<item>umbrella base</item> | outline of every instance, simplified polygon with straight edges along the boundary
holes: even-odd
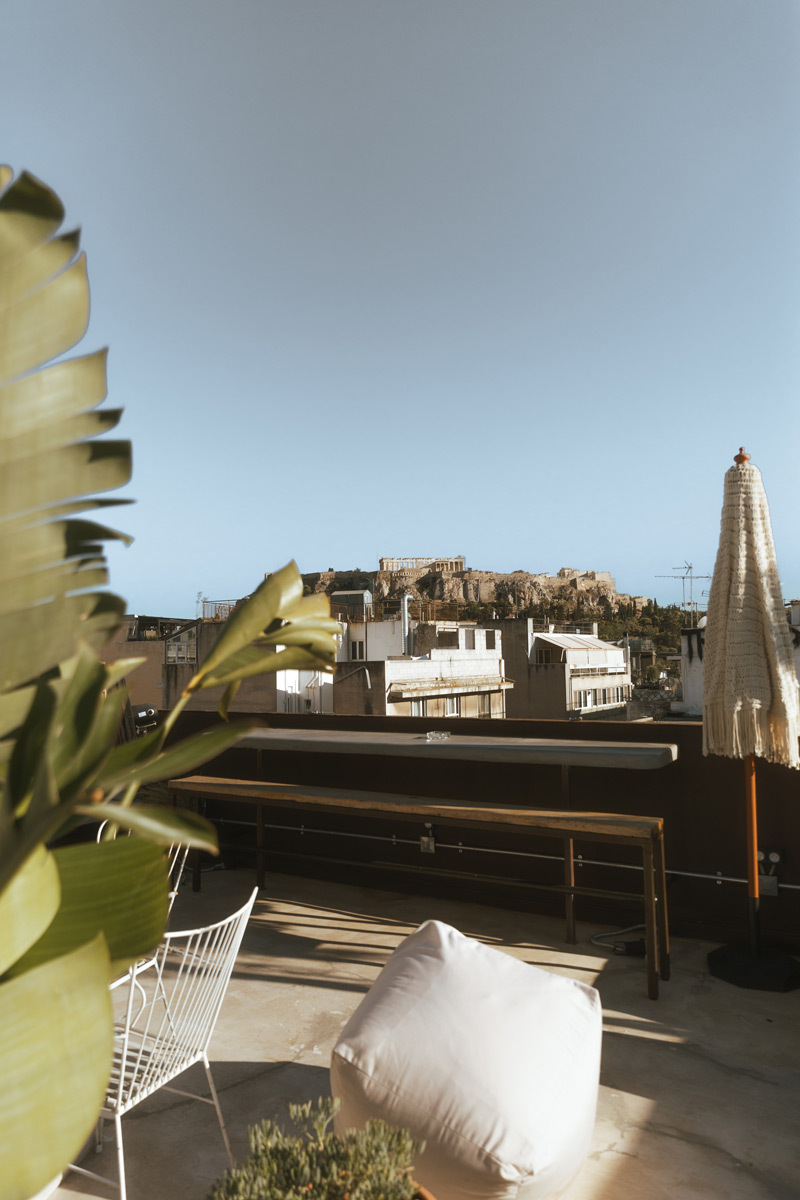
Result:
[[[767,991],[786,992],[800,987],[800,962],[784,952],[769,950],[753,953],[747,944],[720,946],[709,953],[707,959],[709,971],[713,976],[740,987]]]

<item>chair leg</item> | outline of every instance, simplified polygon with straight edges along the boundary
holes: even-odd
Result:
[[[204,1053],[203,1061],[212,1101],[215,1107],[221,1131],[230,1165],[233,1168],[235,1164],[221,1108],[211,1072],[207,1056]]]
[[[126,1200],[126,1189],[125,1170],[123,1146],[121,1120],[120,1115],[115,1115],[116,1138],[118,1167],[118,1184],[120,1196],[120,1200]]]

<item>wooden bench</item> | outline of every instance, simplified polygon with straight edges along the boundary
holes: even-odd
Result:
[[[256,811],[256,866],[258,887],[264,887],[266,845],[264,811],[278,806],[296,811],[358,812],[367,817],[390,817],[419,818],[429,830],[432,823],[471,828],[517,829],[531,835],[558,838],[564,846],[564,883],[531,883],[536,889],[564,893],[567,930],[566,941],[576,943],[574,904],[576,894],[623,900],[642,899],[644,906],[648,995],[658,997],[658,977],[669,979],[669,943],[665,873],[663,823],[662,818],[589,812],[545,810],[414,796],[319,788],[303,785],[197,775],[169,781],[169,799],[174,806],[182,803],[196,810],[201,799],[253,805]],[[591,841],[638,847],[642,857],[643,889],[642,894],[579,886],[575,881],[574,839],[578,837]],[[193,889],[200,890],[199,854],[192,855]]]

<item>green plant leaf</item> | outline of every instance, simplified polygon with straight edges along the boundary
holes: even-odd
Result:
[[[132,963],[146,956],[159,942],[166,924],[168,896],[168,867],[163,848],[137,837],[125,837],[101,843],[92,842],[58,848],[52,852],[58,868],[61,887],[61,903],[56,916],[42,936],[12,967],[10,974],[16,976],[81,946],[103,931],[111,960],[111,978],[115,978]]]
[[[37,689],[35,697],[23,727],[17,737],[8,768],[7,783],[11,805],[18,816],[29,799],[34,787],[35,777],[50,737],[52,720],[57,706],[57,697],[52,687],[47,683],[41,683]]]
[[[204,731],[180,742],[146,762],[138,762],[126,769],[114,770],[119,759],[113,753],[95,780],[96,785],[107,790],[135,783],[141,784],[176,778],[186,774],[231,747],[243,737],[263,726],[263,721],[250,720],[232,723]]]
[[[40,246],[35,254],[28,254],[14,262],[6,264],[0,276],[0,310],[26,294],[35,291],[64,269],[78,254],[80,246],[80,230],[73,230],[53,238]]]
[[[99,558],[78,564],[59,564],[51,568],[26,575],[17,580],[13,589],[13,602],[16,609],[65,596],[65,595],[86,589],[104,587],[108,582],[108,572],[103,560]],[[12,589],[2,589],[10,594]]]
[[[6,181],[8,185],[0,197],[0,268],[5,268],[47,241],[60,226],[64,215],[63,205],[55,193],[28,172],[22,172],[16,180]]]
[[[237,679],[229,684],[220,700],[218,707],[218,713],[223,720],[227,720],[230,707],[240,687],[240,680]]]
[[[135,670],[148,660],[143,657],[135,657],[126,659],[118,659],[113,662],[106,664],[105,668],[106,672],[107,686],[109,689],[122,682]]]
[[[54,858],[41,844],[35,849],[22,868],[14,877],[10,885],[0,896],[0,977],[39,939],[53,920],[58,909],[61,894],[59,874]]]
[[[4,695],[0,695],[0,738],[16,729],[22,724],[33,700],[36,690],[33,685]]]
[[[227,684],[263,674],[267,670],[275,672],[288,669],[305,669],[322,668],[323,661],[333,661],[322,658],[322,650],[309,649],[304,646],[294,646],[274,653],[266,653],[255,648],[249,647],[239,652],[221,664],[218,669],[205,677],[202,684],[203,689]]]
[[[101,784],[107,788],[123,782],[132,782],[135,778],[136,768],[150,763],[162,749],[166,735],[166,728],[162,725],[131,741],[117,745],[110,751],[103,770]]]
[[[319,618],[330,618],[330,601],[328,596],[322,592],[302,597],[293,616],[293,621],[299,619],[310,618],[315,620]],[[339,622],[333,622],[338,626]]]
[[[73,1160],[91,1131],[103,1101],[112,1060],[113,1045],[108,952],[102,935],[88,943],[15,979],[0,983],[0,1170],[0,1190],[4,1200],[28,1200]]]
[[[107,350],[103,349],[84,356],[79,356],[48,366],[5,385],[0,390],[0,416],[2,420],[2,436],[11,437],[40,427],[42,423],[61,420],[94,408],[104,400],[107,392],[106,372]]]
[[[7,691],[55,668],[60,663],[74,654],[79,636],[94,646],[102,645],[120,624],[126,608],[119,597],[94,593],[66,597],[32,608],[0,615],[0,644],[4,648],[0,663],[0,691]]]
[[[116,688],[105,693],[105,669],[88,651],[79,674],[74,681],[75,685],[65,696],[55,715],[54,726],[58,731],[53,760],[53,766],[63,800],[70,801],[85,789],[92,786],[114,746],[127,699],[126,688]]]
[[[26,573],[41,570],[60,562],[62,566],[73,567],[89,558],[96,558],[102,551],[102,541],[119,539],[129,545],[131,539],[115,530],[84,520],[44,521],[44,511],[40,510],[35,515],[35,524],[29,514],[26,519],[10,517],[0,530],[0,599],[3,611],[11,611],[15,608],[13,592],[9,591],[10,584],[15,588],[20,577]],[[59,506],[64,509],[73,509],[79,501]]]
[[[27,810],[23,807],[24,817],[21,823],[22,833],[33,847],[40,840],[48,840],[63,823],[66,814],[64,810],[59,811],[59,793],[49,752],[43,753],[35,774],[33,790]]]
[[[157,845],[169,846],[176,842],[181,842],[215,855],[219,854],[217,832],[213,824],[191,810],[163,806],[138,804],[127,806],[116,804],[78,805],[75,810],[79,814],[89,816],[99,821],[107,820],[141,835]]]
[[[322,653],[335,652],[337,635],[342,631],[338,622],[327,616],[305,616],[292,617],[290,621],[278,628],[260,635],[256,642],[261,645],[288,645],[292,644],[317,645]]]
[[[0,340],[0,382],[13,379],[64,353],[76,344],[87,330],[89,312],[89,296],[85,257],[81,256],[43,287],[19,299],[4,310],[5,337]]]
[[[81,442],[51,449],[37,456],[33,461],[29,459],[12,462],[6,466],[0,478],[0,511],[35,510],[59,502],[64,499],[123,486],[130,480],[131,470],[130,443],[110,439],[99,441]]]
[[[31,466],[31,460],[58,447],[71,445],[106,432],[116,427],[122,415],[122,410],[106,408],[69,417],[32,429],[13,438],[0,438],[0,466],[6,468],[13,462],[23,462]]]
[[[231,614],[216,645],[187,688],[189,692],[200,686],[202,678],[232,655],[249,644],[275,620],[286,619],[302,597],[302,581],[296,563],[292,562],[265,580],[245,602]]]

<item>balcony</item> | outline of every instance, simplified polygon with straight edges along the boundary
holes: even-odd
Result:
[[[728,941],[747,926],[742,765],[737,761],[703,756],[701,724],[687,721],[638,724],[614,720],[576,724],[567,720],[484,720],[436,717],[435,726],[459,734],[630,742],[670,742],[679,746],[678,761],[663,770],[644,772],[581,767],[571,771],[569,805],[578,810],[661,816],[665,822],[670,924],[674,934]],[[554,904],[533,896],[523,881],[530,864],[521,851],[552,853],[552,844],[521,846],[517,838],[461,839],[463,845],[434,860],[419,854],[420,829],[412,825],[374,831],[357,818],[342,818],[335,824],[315,821],[318,832],[276,833],[269,869],[299,872],[430,894],[479,895],[490,903],[554,913]],[[236,748],[203,768],[204,773],[350,789],[555,808],[565,807],[560,768],[453,762],[426,764],[424,771],[412,759],[390,758],[379,761],[339,754],[272,754],[259,761],[256,751]],[[789,770],[758,762],[759,830],[764,849],[784,852],[779,878],[771,880],[777,894],[763,898],[763,933],[788,950],[800,951],[800,857],[791,849],[800,845],[800,809],[796,802],[796,776]],[[270,726],[425,733],[432,725],[429,717],[366,717],[269,713]],[[589,886],[631,889],[634,863],[594,845],[576,846],[582,858],[581,881]],[[244,861],[253,851],[252,815],[244,812],[239,823],[227,819],[221,828],[222,841],[239,844]],[[613,924],[626,910],[597,901],[582,901],[585,918]],[[186,732],[215,723],[215,715],[196,712],[183,714],[181,729]],[[537,870],[544,881],[560,879],[561,864],[540,859]]]
[[[578,945],[566,945],[560,903],[524,888],[525,870],[558,879],[561,866],[534,847],[494,840],[482,847],[454,837],[447,861],[420,854],[419,839],[403,830],[364,830],[354,818],[318,833],[309,828],[278,836],[212,1046],[212,1064],[236,1157],[245,1155],[247,1126],[284,1113],[286,1104],[328,1094],[328,1059],[339,1032],[399,940],[431,916],[529,963],[593,984],[600,992],[604,1013],[603,1066],[593,1150],[570,1193],[570,1200],[618,1200],[622,1197],[764,1200],[797,1194],[796,1119],[800,1054],[797,995],[741,990],[709,975],[705,957],[711,946],[746,932],[741,764],[702,756],[698,723],[635,725],[612,722],[580,727],[582,741],[677,742],[679,761],[655,772],[571,768],[570,802],[574,808],[663,815],[665,821],[673,972],[654,1002],[645,994],[643,962],[590,940],[598,932],[624,929],[642,919],[637,905],[578,897]],[[330,754],[297,756],[236,749],[203,769],[212,773],[341,787],[504,801],[541,807],[561,807],[563,777],[558,768],[432,762],[422,776],[412,760],[375,761]],[[147,1100],[126,1122],[126,1151],[130,1200],[202,1200],[227,1163],[211,1109],[164,1093]],[[784,850],[785,863],[761,909],[765,941],[799,951],[800,874],[794,853],[800,828],[793,773],[758,764],[762,844]],[[245,818],[221,822],[224,871],[205,861],[200,894],[184,883],[174,911],[173,927],[193,927],[236,908],[254,883],[252,833]],[[626,890],[636,868],[619,851],[577,844],[584,881]],[[436,723],[456,732],[574,739],[574,724],[542,721],[455,721]],[[270,725],[425,731],[426,719],[270,716]],[[57,1193],[61,1198],[99,1194],[88,1182],[71,1174]],[[198,728],[211,719],[197,712],[183,724]]]
[[[273,873],[258,900],[211,1047],[212,1067],[237,1160],[247,1153],[246,1127],[285,1114],[287,1102],[301,1102],[329,1094],[329,1054],[341,1029],[397,943],[423,920],[434,916],[526,962],[590,983],[599,988],[604,1010],[603,1061],[593,1148],[570,1193],[570,1200],[617,1200],[647,1196],[693,1200],[729,1197],[757,1200],[797,1194],[796,1115],[800,1029],[796,1020],[797,994],[758,993],[738,990],[708,975],[704,958],[710,944],[685,938],[673,942],[673,973],[656,1003],[643,993],[641,960],[621,957],[588,941],[598,926],[580,923],[578,946],[565,946],[561,920],[454,899],[427,897]],[[146,1101],[124,1121],[129,1200],[205,1200],[213,1180],[225,1173],[227,1161],[212,1109],[163,1092]],[[252,871],[244,868],[205,873],[199,895],[185,885],[177,899],[173,925],[188,928],[225,915],[243,900],[253,883]],[[97,1186],[72,1173],[56,1194],[62,1200],[102,1194]],[[103,1167],[113,1168],[113,1145],[106,1144]],[[186,1087],[201,1086],[202,1068],[195,1079],[186,1075]],[[99,1165],[90,1151],[88,1167]]]

